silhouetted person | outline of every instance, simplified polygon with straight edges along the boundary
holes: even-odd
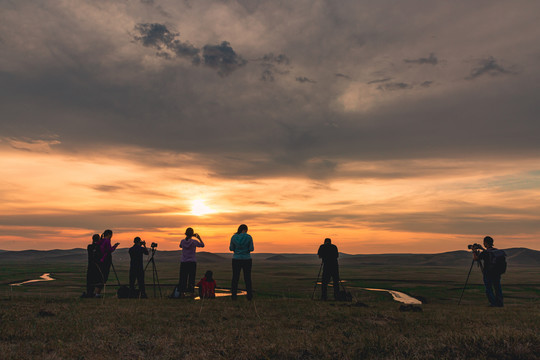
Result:
[[[241,271],[243,270],[244,274],[244,279],[247,292],[247,300],[252,300],[253,296],[251,276],[252,262],[250,252],[254,251],[253,241],[251,236],[247,233],[248,229],[247,225],[243,224],[239,226],[237,233],[232,236],[229,249],[234,252],[232,262],[233,278],[232,276],[231,291],[232,299],[236,301],[237,297],[238,283]]]
[[[338,301],[339,293],[339,288],[340,280],[339,276],[338,255],[339,257],[338,249],[335,245],[331,244],[331,238],[326,238],[323,244],[319,247],[318,254],[319,258],[321,258],[323,263],[323,272],[322,276],[321,297],[322,300],[327,300],[327,286],[331,277],[333,280],[334,299]]]
[[[483,280],[485,287],[485,291],[491,307],[503,307],[503,296],[501,284],[501,275],[506,269],[506,253],[502,250],[497,249],[493,247],[494,241],[492,237],[486,236],[483,241],[485,248],[481,253],[473,252],[473,256],[475,260],[483,260]],[[501,270],[499,264],[504,261],[504,270]]]
[[[199,295],[200,299],[207,298],[207,299],[211,298],[215,298],[215,289],[217,285],[215,280],[213,278],[213,272],[209,270],[205,273],[205,277],[198,282],[197,285],[199,288]]]
[[[111,247],[111,239],[114,233],[110,230],[105,230],[101,236],[100,243],[100,250],[102,256],[100,260],[101,282],[96,288],[96,296],[99,297],[101,296],[101,292],[104,286],[108,280],[110,269],[112,262],[112,254],[120,243],[116,243]]]
[[[180,293],[189,292],[194,292],[196,269],[196,247],[204,247],[205,245],[200,236],[194,232],[193,228],[187,228],[185,234],[186,238],[181,241],[179,246],[182,250],[179,278],[179,289]]]
[[[101,281],[101,277],[100,273],[99,264],[101,258],[100,245],[99,247],[100,237],[99,233],[92,236],[92,243],[87,246],[88,262],[87,272],[86,279],[86,293],[82,296],[89,297],[93,297],[96,295],[94,293],[96,285],[98,285]]]
[[[144,241],[141,241],[140,237],[134,237],[134,245],[129,249],[130,261],[129,281],[130,295],[131,297],[135,296],[135,282],[136,280],[139,287],[139,296],[142,298],[147,298],[145,290],[144,268],[143,263],[143,255],[148,255],[149,253]]]

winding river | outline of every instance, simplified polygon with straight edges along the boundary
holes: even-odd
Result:
[[[19,286],[30,283],[46,281],[50,281],[57,280],[51,277],[50,278],[50,273],[43,273],[45,274],[41,275],[39,279],[28,280],[23,282],[10,284],[10,286]]]
[[[393,300],[406,304],[417,305],[421,305],[422,303],[421,301],[404,293],[393,290],[382,289],[368,288],[362,288],[362,289],[370,291],[376,291],[387,292],[391,294],[393,298]]]

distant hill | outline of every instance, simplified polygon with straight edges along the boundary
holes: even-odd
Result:
[[[272,256],[271,256],[265,259],[268,260],[273,261],[277,261],[288,260],[288,258],[287,257],[280,254]]]
[[[383,254],[355,255],[340,253],[339,262],[344,265],[387,265],[444,266],[466,266],[470,264],[472,259],[470,251],[453,251],[437,254]],[[86,249],[80,249],[42,251],[36,250],[12,251],[0,250],[0,263],[30,262],[35,263],[85,263],[87,259]],[[523,248],[506,248],[508,266],[540,266],[540,251]],[[316,254],[287,254],[255,253],[251,255],[255,261],[261,261],[299,263],[320,263]],[[204,252],[197,252],[197,261],[205,263],[228,261],[232,258],[232,253],[212,253]],[[181,255],[181,250],[169,251],[162,251],[158,250],[155,255],[156,261],[167,263],[175,263],[180,261]],[[128,248],[121,248],[114,252],[114,262],[124,263],[129,261]]]

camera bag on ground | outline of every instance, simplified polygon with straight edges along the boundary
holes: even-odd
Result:
[[[130,296],[130,291],[128,286],[124,285],[122,285],[117,291],[117,297],[120,299],[129,298]]]
[[[495,249],[491,251],[489,251],[489,256],[490,268],[493,273],[500,275],[505,273],[506,271],[507,265],[506,258],[506,254],[503,250]]]
[[[173,290],[173,291],[169,297],[172,298],[177,299],[181,297],[181,292],[180,294],[179,287],[177,286],[175,286]]]

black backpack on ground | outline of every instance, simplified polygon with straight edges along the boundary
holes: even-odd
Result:
[[[117,292],[117,297],[120,299],[129,298],[130,296],[130,291],[128,286],[124,285],[121,285]]]

